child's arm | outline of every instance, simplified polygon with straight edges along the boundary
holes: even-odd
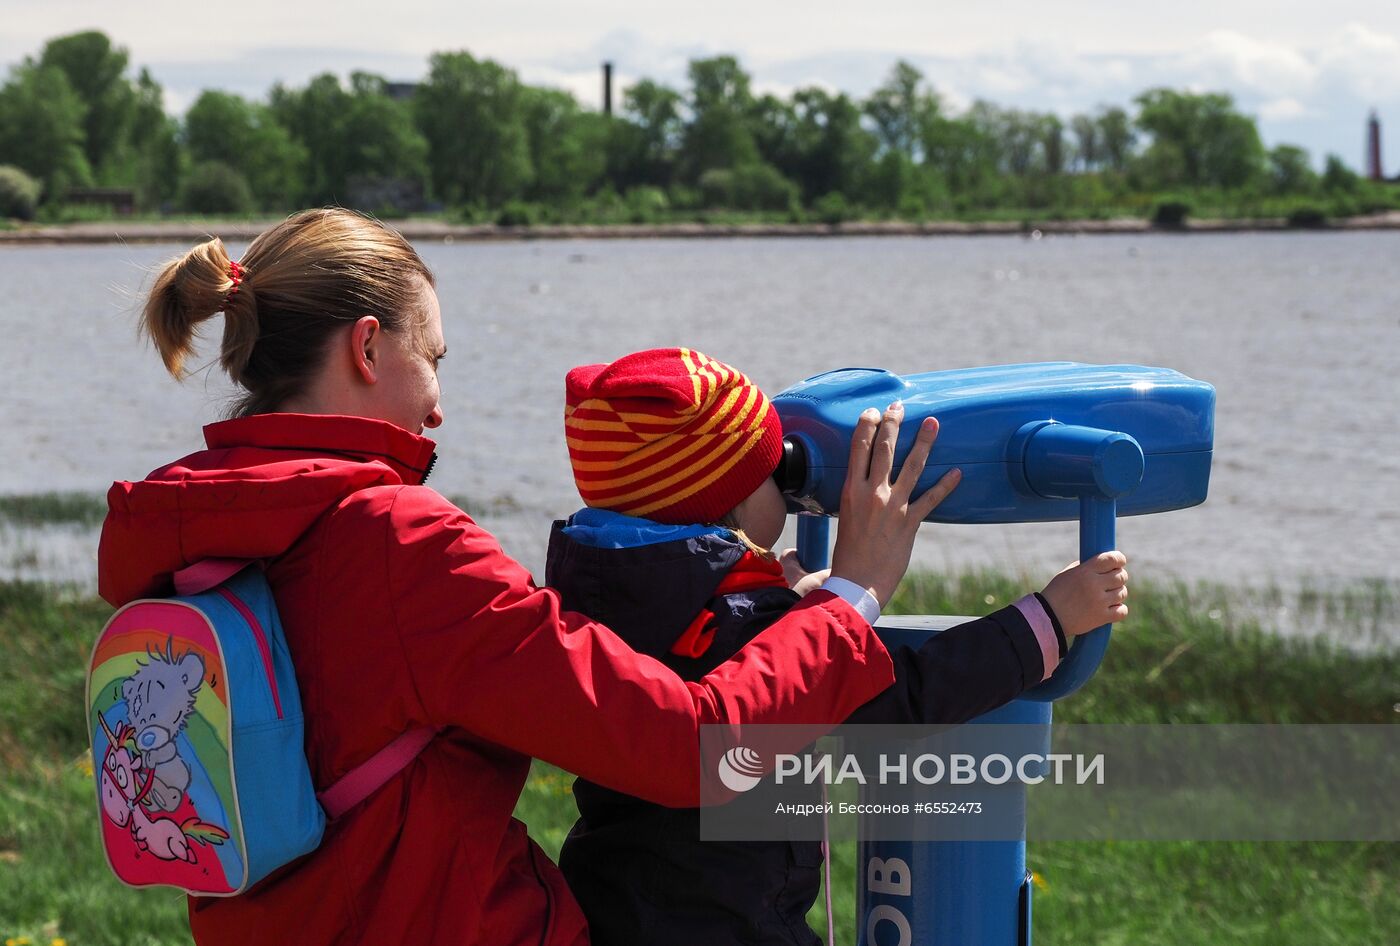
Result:
[[[637,653],[607,628],[562,608],[557,592],[536,587],[527,571],[503,553],[495,539],[428,487],[406,486],[360,490],[349,514],[375,516],[383,525],[383,566],[367,570],[384,576],[391,620],[383,632],[397,637],[403,662],[386,661],[380,675],[399,682],[411,725],[454,726],[505,748],[548,761],[606,787],[664,805],[687,808],[699,803],[702,783],[713,782],[713,769],[702,768],[699,739],[705,725],[834,724],[892,680],[884,648],[855,609],[827,591],[812,594],[744,647],[736,657],[698,682],[686,682],[657,660]]]
[[[934,635],[919,648],[901,647],[891,651],[896,677],[894,685],[856,711],[847,723],[906,723],[957,724],[1001,706],[1050,676],[1067,648],[1068,639],[1127,616],[1126,557],[1116,550],[1067,568],[1052,579],[1041,595],[1030,595],[990,615]]]

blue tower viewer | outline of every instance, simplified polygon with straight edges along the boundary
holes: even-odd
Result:
[[[1116,516],[1150,514],[1193,506],[1206,500],[1213,446],[1215,392],[1210,385],[1168,369],[1130,365],[1103,366],[1058,362],[932,372],[902,377],[880,369],[847,368],[816,375],[772,399],[784,422],[786,457],[781,472],[790,510],[798,514],[798,551],[804,567],[813,571],[829,564],[829,517],[838,513],[851,432],[862,410],[898,399],[904,403],[907,423],[897,444],[895,476],[924,416],[940,420],[940,436],[915,492],[926,489],[954,465],[964,473],[958,488],[932,512],[927,521],[985,523],[1078,520],[1080,560],[1115,547]],[[872,946],[1030,946],[1032,884],[1027,872],[1023,802],[1019,841],[861,841],[858,864],[859,942]],[[1052,677],[1012,703],[973,722],[1039,726],[1048,753],[1053,701],[1071,694],[1091,678],[1108,649],[1108,625],[1078,638]],[[890,643],[917,643],[950,622],[914,616],[881,620],[880,632]]]

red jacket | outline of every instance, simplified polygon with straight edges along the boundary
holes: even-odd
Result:
[[[144,482],[113,484],[99,555],[99,593],[115,607],[139,596],[171,594],[171,573],[206,557],[264,558],[294,660],[306,719],[308,760],[317,785],[324,788],[401,733],[424,724],[446,728],[413,763],[371,798],[328,827],[322,846],[235,899],[190,899],[190,925],[199,944],[297,943],[584,944],[585,920],[557,871],[511,815],[534,756],[626,793],[676,807],[696,804],[700,781],[698,731],[705,723],[835,723],[893,682],[891,662],[868,625],[830,593],[816,593],[701,683],[685,683],[659,663],[632,651],[604,627],[561,609],[557,593],[542,588],[464,513],[422,483],[433,462],[433,442],[386,423],[353,417],[271,414],[214,424],[205,429],[207,449],[155,471]]]

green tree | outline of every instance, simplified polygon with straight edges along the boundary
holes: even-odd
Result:
[[[1102,165],[1108,169],[1117,172],[1125,172],[1136,140],[1136,134],[1128,113],[1121,107],[1112,106],[1101,108],[1096,120]]]
[[[85,107],[60,68],[38,66],[30,61],[12,71],[9,81],[0,90],[0,164],[15,165],[43,183],[45,200],[51,202],[62,197],[69,187],[86,185],[91,182],[91,173],[83,148]]]
[[[143,67],[135,85],[135,101],[128,148],[131,155],[132,168],[127,178],[136,188],[139,201],[143,206],[154,207],[172,199],[178,194],[183,168],[183,154],[179,139],[180,124],[165,112],[163,104],[163,90]]]
[[[862,197],[872,160],[878,148],[877,139],[862,126],[860,108],[844,94],[833,95],[820,88],[812,87],[797,90],[793,95],[792,110],[794,115],[792,161],[790,165],[776,164],[780,171],[797,183],[806,202],[810,204],[818,197],[837,192],[854,201]]]
[[[692,89],[690,100],[691,120],[683,134],[682,162],[687,181],[697,181],[706,170],[742,167],[759,163],[759,152],[749,123],[754,104],[749,78],[732,55],[691,61],[688,70]]]
[[[623,119],[611,123],[609,135],[609,176],[617,188],[624,191],[639,185],[668,187],[673,183],[684,126],[681,116],[682,96],[678,91],[645,78],[627,89],[623,99]]]
[[[1044,170],[1050,175],[1058,175],[1064,173],[1066,161],[1065,128],[1063,121],[1056,115],[1048,113],[1039,116],[1038,121]]]
[[[246,214],[255,207],[254,197],[244,176],[238,171],[224,162],[216,161],[205,161],[195,165],[185,179],[180,192],[180,203],[185,209],[204,214]]]
[[[921,158],[921,147],[928,125],[939,115],[940,105],[937,95],[924,85],[924,77],[918,69],[904,60],[898,60],[884,83],[875,90],[864,104],[864,111],[874,123],[875,132],[882,147],[905,155],[913,162]]]
[[[398,182],[421,192],[428,181],[428,144],[416,127],[408,105],[388,97],[384,78],[359,72],[352,74],[348,91],[332,73],[315,77],[303,90],[275,86],[270,97],[270,107],[279,124],[306,150],[306,199],[315,204],[352,204],[357,186],[372,182]]]
[[[430,178],[428,160],[430,146],[415,124],[412,111],[408,104],[388,96],[386,80],[379,76],[362,72],[354,72],[350,81],[351,101],[346,123],[347,149],[350,155],[348,186],[358,180],[398,180],[421,193],[426,191]]]
[[[952,202],[948,181],[943,171],[931,162],[916,164],[903,154],[887,150],[876,159],[867,175],[864,190],[865,201],[873,207],[894,212],[903,217],[922,218],[934,212],[946,210]]]
[[[1297,146],[1284,144],[1271,149],[1268,154],[1270,183],[1270,189],[1276,194],[1301,194],[1310,193],[1316,190],[1319,180],[1317,173],[1313,170],[1307,150]]]
[[[748,125],[760,161],[773,165],[788,173],[797,168],[801,161],[800,121],[795,103],[772,94],[766,94],[754,100],[748,108]]]
[[[490,60],[476,60],[468,52],[438,53],[431,58],[429,77],[418,89],[414,103],[415,122],[429,145],[429,164],[436,193],[451,204],[480,203],[495,207],[522,195],[533,177],[528,133],[523,120],[524,89],[514,72]]]
[[[269,106],[250,102],[234,94],[216,91],[204,91],[185,116],[186,139],[191,157],[195,162],[224,162],[246,179],[258,208],[268,210],[289,208],[300,202],[306,163],[306,152],[275,119]]]
[[[41,183],[17,167],[0,164],[0,220],[11,218],[30,220],[34,217],[42,191]]]
[[[1326,159],[1324,171],[1322,177],[1322,186],[1328,193],[1339,194],[1350,194],[1358,190],[1361,182],[1358,174],[1352,170],[1336,154],[1329,154]]]
[[[1232,97],[1221,93],[1197,94],[1159,88],[1142,93],[1135,100],[1139,108],[1136,125],[1151,136],[1151,142],[1143,156],[1144,181],[1151,187],[1190,186],[1240,187],[1257,179],[1264,172],[1265,152],[1253,119],[1236,111]]]
[[[645,131],[646,139],[658,156],[673,150],[678,146],[683,128],[680,112],[683,97],[676,90],[644,78],[627,89],[624,98],[624,113],[635,123]]]
[[[980,123],[970,116],[955,118],[938,116],[928,124],[924,132],[925,165],[939,174],[956,206],[964,209],[975,204],[985,205],[995,199],[992,195],[998,174],[999,144]]]
[[[1047,116],[1032,112],[1001,107],[986,101],[976,101],[965,118],[978,130],[983,141],[989,144],[996,168],[1002,173],[1020,178],[1047,171]],[[1058,119],[1054,119],[1057,140],[1062,136],[1063,128]],[[1059,157],[1062,164],[1062,145],[1056,144],[1061,150]]]
[[[305,149],[307,158],[304,190],[307,200],[314,204],[332,204],[346,201],[346,183],[352,160],[347,148],[350,143],[346,131],[351,99],[336,75],[325,73],[315,77],[302,89],[287,88],[279,83],[269,93],[269,107],[278,124]]]
[[[131,125],[138,105],[136,91],[125,76],[129,55],[124,48],[114,47],[107,35],[96,31],[87,31],[53,39],[46,43],[39,61],[39,66],[55,68],[62,71],[84,106],[84,150],[89,166],[110,184],[108,171],[122,159]]]
[[[746,210],[791,211],[797,209],[798,195],[797,187],[772,166],[761,162],[754,162],[738,168],[715,168],[705,172],[698,182],[706,207]]]
[[[1089,171],[1095,169],[1102,159],[1101,151],[1102,147],[1098,124],[1093,117],[1085,114],[1076,114],[1071,120],[1070,127],[1075,139],[1075,156],[1082,171]]]
[[[524,94],[524,117],[534,175],[527,194],[533,200],[572,204],[596,189],[603,179],[607,166],[606,143],[609,128],[603,115],[583,111],[571,94],[559,90],[526,87]]]

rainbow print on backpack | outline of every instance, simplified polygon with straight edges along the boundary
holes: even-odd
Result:
[[[111,867],[120,879],[131,886],[169,885],[197,895],[230,896],[240,893],[276,868],[317,847],[326,817],[316,798],[304,752],[300,700],[290,658],[269,587],[260,569],[244,562],[215,562],[191,568],[177,578],[178,597],[132,601],[114,614],[98,638],[90,664],[86,699],[103,844]]]

